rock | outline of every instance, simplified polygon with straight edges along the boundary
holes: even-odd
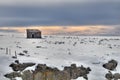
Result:
[[[71,80],[70,75],[69,76],[68,72],[62,71],[57,72],[59,73],[55,73],[56,77],[57,78],[54,80],[58,80],[56,79],[60,80]]]
[[[52,68],[45,65],[47,64],[38,64],[34,72],[33,71],[34,79],[37,80],[70,80],[70,77],[67,72],[58,70],[57,68]]]
[[[21,76],[23,80],[66,80],[77,79],[78,77],[82,77],[87,80],[88,80],[87,73],[88,75],[91,70],[88,66],[88,68],[83,67],[85,66],[77,67],[76,64],[71,64],[71,66],[68,66],[64,67],[64,70],[60,70],[56,68],[53,68],[49,67],[45,64],[38,64],[35,69],[34,71],[30,71],[30,70],[23,71],[26,67],[31,66],[36,64],[32,63],[25,63],[21,64],[17,62],[17,64],[13,63],[9,66],[15,71],[22,71],[21,73],[23,74],[19,75],[16,75],[16,76],[9,74],[12,75],[8,78],[11,78],[9,79]],[[8,75],[4,75],[7,77],[8,77]]]
[[[17,56],[12,56],[13,59],[17,59]]]
[[[23,50],[23,53],[27,54],[29,52],[27,50]]]
[[[40,46],[36,46],[36,48],[43,48]]]
[[[26,54],[20,53],[17,55],[24,56]]]
[[[116,80],[120,79],[120,73],[117,73],[113,74],[109,71],[110,72],[106,74],[105,77],[107,80],[114,80],[112,79]]]
[[[68,74],[62,71],[55,71],[49,70],[51,71],[39,72],[35,73],[34,75],[34,79],[37,80],[70,80],[70,77],[66,75]]]
[[[47,67],[46,64],[38,64],[36,67],[35,71],[45,71]]]
[[[113,70],[117,67],[118,63],[118,62],[114,60],[110,60],[109,62],[108,60],[108,63],[103,64],[103,67],[109,70]]]
[[[63,71],[58,70],[57,68],[53,68],[49,67],[45,64],[38,64],[34,72],[33,71],[34,77],[34,79],[37,80],[47,80],[45,79],[50,80],[66,80],[77,79],[78,77],[82,77],[86,79],[87,80],[88,80],[87,73],[88,75],[91,70],[88,66],[88,68],[82,67],[84,66],[78,67],[77,68],[76,64],[71,64],[71,66],[66,66]]]
[[[109,71],[110,72],[106,74],[105,77],[107,80],[112,80],[113,78],[113,74]]]
[[[120,73],[116,73],[113,75],[114,79],[115,80],[116,80],[120,79]]]
[[[19,60],[15,60],[15,63],[19,64]]]
[[[24,71],[22,76],[22,80],[34,80],[33,77],[33,73],[29,70],[25,70],[27,71]]]
[[[21,77],[21,74],[18,72],[13,72],[3,75],[7,78],[12,79],[16,77]]]
[[[19,63],[15,64],[17,63],[13,63],[8,66],[11,67],[12,67],[13,71],[23,71],[25,68],[30,67],[36,64],[34,63],[22,63],[24,64]]]
[[[91,70],[88,66],[88,68],[82,67],[84,66],[78,67],[77,68],[75,64],[72,64],[71,67],[66,67],[65,66],[64,71],[67,71],[70,76],[71,79],[77,79],[78,77],[82,77],[86,79],[87,80],[88,80],[87,75],[87,73],[88,75]]]

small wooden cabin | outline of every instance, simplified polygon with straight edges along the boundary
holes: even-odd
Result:
[[[41,35],[41,31],[37,29],[26,29],[27,37],[28,38],[42,38]]]

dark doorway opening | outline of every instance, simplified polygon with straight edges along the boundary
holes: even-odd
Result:
[[[32,38],[35,38],[34,34],[32,34]]]

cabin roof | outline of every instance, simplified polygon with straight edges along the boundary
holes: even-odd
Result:
[[[36,29],[27,29],[27,32],[42,32],[40,30]]]

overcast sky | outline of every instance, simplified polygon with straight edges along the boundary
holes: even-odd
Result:
[[[47,26],[65,26],[86,25],[119,25],[120,23],[120,0],[0,0],[0,27],[9,26]]]

